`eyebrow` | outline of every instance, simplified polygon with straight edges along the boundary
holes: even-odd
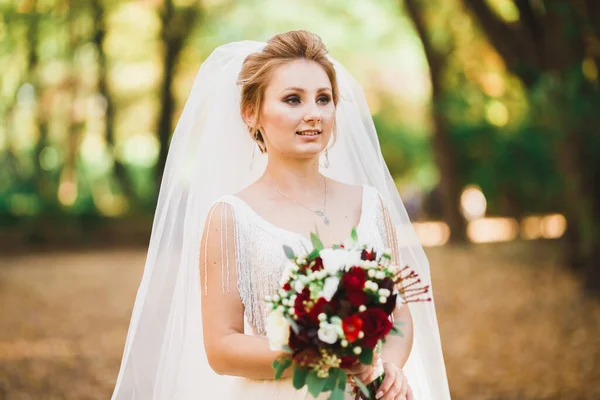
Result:
[[[305,90],[301,88],[295,87],[290,87],[285,89],[281,91],[283,92],[288,91],[292,91],[305,92]],[[317,92],[324,91],[332,91],[331,88],[326,87],[322,87],[318,89],[317,88]]]

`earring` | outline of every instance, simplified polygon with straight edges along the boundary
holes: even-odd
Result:
[[[324,165],[321,165],[319,162],[319,166],[323,167],[324,168],[328,168],[330,164],[328,156],[328,151],[327,147],[324,154],[325,156],[325,161]]]
[[[252,170],[255,154],[256,146],[257,148],[256,143],[255,144],[252,151],[251,158],[249,166],[249,170]]]

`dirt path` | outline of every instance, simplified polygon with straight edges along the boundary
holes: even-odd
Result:
[[[440,326],[453,399],[600,399],[600,303],[582,300],[575,279],[557,267],[552,244],[516,244],[499,246],[478,246],[472,249],[441,248],[428,250],[433,269],[434,283]],[[0,259],[0,399],[109,399],[116,378],[135,294],[142,272],[145,254],[143,250],[129,250],[27,255]]]

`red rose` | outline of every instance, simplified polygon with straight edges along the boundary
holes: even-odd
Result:
[[[359,291],[362,292],[367,279],[367,275],[364,269],[357,267],[352,267],[347,273],[343,275],[342,280],[343,287],[349,292],[355,292]]]
[[[283,289],[287,291],[291,290],[291,286],[289,282],[287,282],[283,285]]]
[[[385,312],[379,308],[371,308],[359,314],[359,315],[363,322],[362,329],[364,333],[363,344],[369,348],[374,348],[378,340],[382,339],[389,333],[392,328],[392,323]]]
[[[349,342],[354,342],[358,337],[358,335],[362,328],[363,322],[359,316],[355,314],[356,315],[349,316],[343,319],[342,324],[342,328],[346,337]]]
[[[341,361],[340,368],[346,369],[351,367],[358,362],[358,360],[355,356],[349,355],[347,356],[343,356],[341,357]]]
[[[347,292],[347,299],[353,306],[358,307],[365,304],[367,299],[367,295],[365,292],[361,291],[356,291],[352,292]]]

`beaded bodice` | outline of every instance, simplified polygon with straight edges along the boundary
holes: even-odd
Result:
[[[267,295],[272,294],[279,288],[281,275],[287,260],[283,250],[283,244],[291,247],[296,254],[302,254],[313,248],[310,239],[298,233],[275,226],[263,218],[241,199],[233,195],[226,195],[216,201],[229,205],[234,219],[234,231],[228,233],[228,240],[232,240],[235,247],[235,268],[237,275],[237,288],[245,308],[245,331],[249,334],[264,336],[265,332],[265,323],[266,311],[263,299]],[[361,216],[356,229],[360,242],[372,244],[376,249],[383,250],[386,246],[386,221],[382,202],[378,191],[371,186],[363,185]],[[340,243],[346,238],[340,238]],[[231,265],[231,260],[226,261]]]

